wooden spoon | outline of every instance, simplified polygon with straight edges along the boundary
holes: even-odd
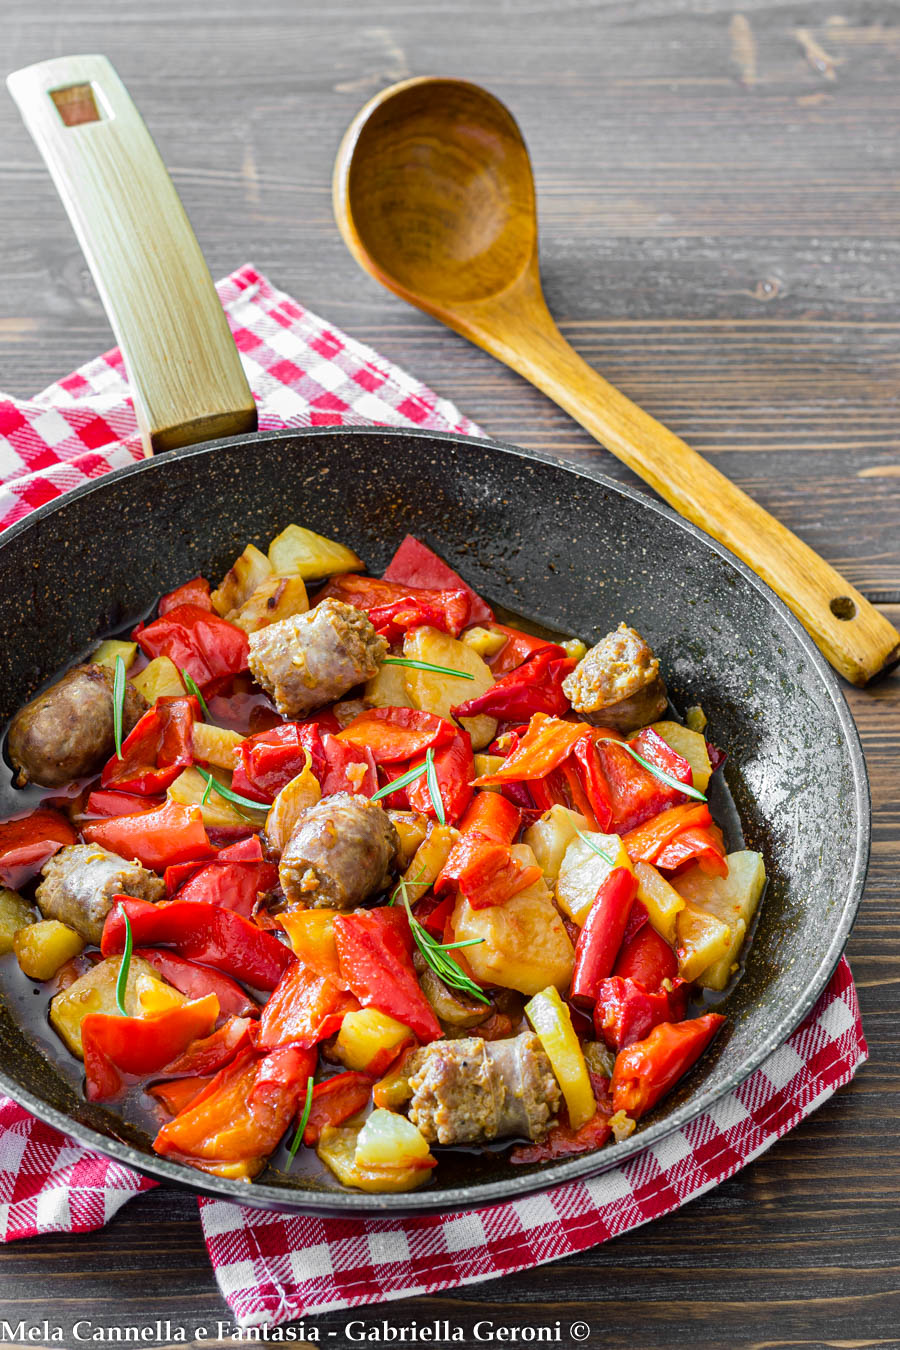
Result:
[[[833,666],[852,683],[861,685],[900,662],[900,633],[830,565],[668,429],[627,398],[581,359],[560,333],[546,305],[540,284],[535,193],[530,158],[518,125],[504,105],[480,86],[453,79],[417,78],[394,85],[372,98],[350,126],[339,149],[334,172],[334,208],[343,238],[360,265],[384,285],[497,357],[546,393],[683,515],[731,549],[770,585],[804,625]]]

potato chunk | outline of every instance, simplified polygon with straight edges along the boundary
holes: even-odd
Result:
[[[33,923],[19,929],[13,936],[13,947],[19,966],[28,978],[43,981],[51,979],[64,964],[82,951],[85,945],[83,937],[73,929],[57,920],[50,919]]]
[[[267,807],[261,802],[259,812],[232,803],[212,789],[204,803],[203,799],[207,792],[208,782],[198,769],[191,767],[183,770],[167,790],[167,798],[185,806],[200,805],[204,825],[216,827],[233,827],[245,825],[249,822],[256,826],[262,823]],[[209,770],[215,780],[225,786],[230,786],[230,774],[220,769],[214,773]]]
[[[356,571],[364,567],[362,560],[349,547],[320,535],[313,531],[295,524],[289,524],[271,543],[268,550],[268,556],[274,570],[282,575],[296,573],[306,580],[320,580],[339,573]]]
[[[698,732],[673,721],[660,721],[652,724],[652,728],[673,750],[691,765],[693,780],[693,787],[705,793],[712,774],[712,768],[705,737]]]
[[[107,639],[100,644],[90,658],[92,663],[106,666],[114,670],[116,666],[117,657],[121,656],[126,670],[127,671],[133,663],[137,650],[137,642],[112,639]]]
[[[235,766],[235,752],[245,738],[235,731],[204,722],[195,722],[192,729],[192,747],[194,759],[232,772]]]
[[[748,929],[751,923],[766,883],[765,865],[762,856],[756,852],[744,850],[728,855],[728,877],[708,876],[696,865],[676,878],[677,890],[691,906],[726,925],[730,931],[730,942],[720,957],[706,966],[699,975],[699,984],[714,990],[724,989],[733,973]]]
[[[263,581],[240,607],[228,613],[227,619],[247,633],[252,633],[290,616],[307,612],[309,606],[305,583],[299,575],[286,576],[274,575]]]
[[[115,993],[121,960],[119,955],[106,958],[52,998],[50,1005],[50,1021],[57,1033],[75,1056],[82,1057],[81,1022],[90,1013],[118,1014]],[[128,1016],[139,1016],[143,1013],[149,992],[153,985],[159,986],[159,997],[171,1001],[172,994],[177,994],[177,1002],[185,999],[159,978],[154,968],[142,958],[134,956],[129,967],[124,1003]]]
[[[644,905],[647,910],[650,924],[671,946],[676,946],[676,923],[679,912],[684,909],[685,900],[659,871],[650,864],[638,860],[634,865],[634,872],[638,879],[638,898]]]
[[[561,805],[554,805],[523,833],[523,842],[532,847],[537,863],[541,866],[546,878],[552,882],[557,880],[564,855],[569,844],[578,837],[576,827],[585,833],[589,831],[589,823],[583,816]],[[476,774],[481,772],[476,763]]]
[[[568,917],[581,926],[585,923],[598,891],[613,869],[620,867],[633,872],[632,864],[620,836],[591,832],[583,839],[576,835],[567,845],[560,867],[557,885],[557,901]],[[603,856],[594,849],[602,850]]]
[[[465,949],[464,954],[476,978],[488,984],[496,984],[532,997],[551,984],[562,992],[569,986],[574,968],[574,948],[542,878],[500,905],[474,911],[463,896],[458,899],[453,914],[453,929],[456,940],[483,938],[483,943]],[[515,846],[532,858],[531,851],[523,846]]]
[[[364,703],[370,707],[413,707],[413,703],[407,688],[404,676],[404,668],[391,665],[382,665],[377,674],[366,683],[364,691]]]
[[[210,599],[215,612],[223,617],[240,608],[249,600],[254,591],[270,577],[274,570],[271,561],[254,545],[248,544],[223,579],[219,587],[211,593]]]
[[[159,697],[179,697],[185,694],[185,687],[180,674],[174,663],[167,656],[160,656],[150,661],[147,666],[130,680],[131,684],[144,698],[151,707]]]
[[[36,917],[32,908],[18,893],[3,887],[0,891],[0,955],[4,955],[13,950],[13,940],[16,933],[25,927],[35,923]]]
[[[449,708],[486,692],[495,682],[491,670],[473,648],[445,633],[425,625],[411,630],[405,636],[403,650],[405,657],[468,673],[472,679],[401,666],[406,687],[413,706],[453,721]],[[496,719],[483,715],[459,719],[460,723],[471,735],[473,750],[480,750],[490,743],[496,734],[497,724]]]
[[[428,1180],[435,1161],[430,1153],[424,1158],[411,1160],[408,1166],[364,1166],[357,1160],[356,1151],[363,1122],[336,1127],[326,1126],[323,1130],[316,1150],[319,1157],[343,1185],[358,1188],[369,1193],[394,1193],[408,1191]]]
[[[676,915],[676,951],[678,959],[680,977],[687,981],[695,981],[711,966],[722,960],[730,949],[732,939],[731,928],[715,916],[704,911],[687,902],[684,908]]]
[[[404,874],[403,880],[406,897],[410,905],[414,905],[431,887],[442,869],[460,833],[453,827],[435,824],[415,852]]]

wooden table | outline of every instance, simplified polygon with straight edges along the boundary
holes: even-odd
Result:
[[[379,87],[413,73],[452,73],[487,84],[515,110],[532,150],[538,182],[547,299],[578,350],[794,528],[898,622],[900,618],[900,408],[900,247],[898,229],[900,11],[887,0],[777,3],[697,0],[380,0],[242,0],[93,0],[5,0],[3,65],[10,69],[68,51],[103,51],[115,62],[156,136],[216,276],[249,259],[309,306],[418,374],[497,436],[630,475],[557,409],[508,371],[375,286],[352,263],[331,220],[330,170],[341,133],[360,104]],[[469,1329],[481,1317],[516,1326],[591,1323],[590,1347],[740,1347],[900,1345],[900,1167],[896,1137],[900,1080],[900,923],[898,919],[900,682],[895,678],[868,692],[847,691],[867,749],[875,815],[872,867],[861,915],[849,944],[872,1054],[857,1080],[755,1164],[684,1210],[589,1253],[523,1275],[363,1314],[367,1324],[448,1318]],[[129,1205],[105,1230],[86,1237],[48,1237],[0,1249],[0,1319],[129,1325],[226,1323],[190,1196],[163,1187]],[[0,97],[1,386],[18,395],[36,391],[112,341],[92,283],[48,178],[8,99]],[[343,1345],[344,1313],[319,1320],[324,1339]]]

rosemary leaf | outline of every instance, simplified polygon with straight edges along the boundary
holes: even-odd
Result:
[[[386,784],[372,795],[371,800],[375,801],[393,792],[407,786],[422,776],[426,771],[426,763],[424,762],[400,777]]]
[[[208,722],[212,721],[209,709],[201,691],[186,669],[182,668],[181,673],[184,684],[190,694],[197,698],[203,714],[204,719]]]
[[[441,826],[446,826],[446,818],[443,801],[434,763],[434,756],[433,747],[428,747],[425,760],[427,785],[430,798],[438,821]]]
[[[583,832],[573,822],[573,827],[581,840],[596,854],[602,858],[611,866],[615,864],[615,859],[597,845]]]
[[[207,783],[207,787],[200,804],[206,803],[210,791],[214,791],[218,795],[240,807],[246,807],[258,812],[267,810],[265,803],[252,800],[234,792],[230,789],[216,780],[212,774],[198,766],[194,766]]]
[[[691,785],[683,783],[648,761],[639,754],[627,743],[608,737],[601,739],[601,743],[616,745],[627,752],[634,760],[640,764],[662,783],[699,801],[706,802],[707,797]]]
[[[410,658],[388,656],[381,663],[401,666],[450,675],[459,678],[470,680],[475,680],[474,674],[439,665]]]
[[[124,920],[126,932],[126,937],[116,984],[115,997],[119,1013],[123,1016],[128,1016],[125,1000],[133,946],[133,936],[129,918],[124,907],[120,904],[119,908]]]
[[[114,735],[117,758],[121,759],[122,755],[123,728],[126,681],[126,671],[125,664],[121,655],[116,655],[113,691],[113,709]]]
[[[300,1121],[289,1150],[289,1156],[288,1171],[292,1166],[301,1143],[304,1131],[308,1122],[311,1110],[314,1084],[314,1080],[311,1075],[307,1080],[306,1098]]]

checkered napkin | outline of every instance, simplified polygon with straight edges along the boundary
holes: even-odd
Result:
[[[632,1160],[592,1180],[570,1183],[515,1202],[459,1214],[402,1219],[344,1220],[288,1215],[203,1198],[199,1203],[204,1235],[221,1290],[240,1325],[273,1324],[324,1310],[430,1293],[524,1269],[588,1248],[667,1213],[731,1176],[848,1082],[867,1054],[852,975],[843,959],[822,996],[800,1028],[749,1079],[698,1119]],[[258,405],[260,427],[378,423],[480,434],[478,428],[423,385],[308,312],[247,265],[218,287]],[[112,350],[28,402],[0,398],[0,529],[74,486],[143,457],[120,354]],[[85,1232],[100,1227],[130,1198],[156,1183],[79,1145],[0,1097],[0,1241],[57,1231]]]

